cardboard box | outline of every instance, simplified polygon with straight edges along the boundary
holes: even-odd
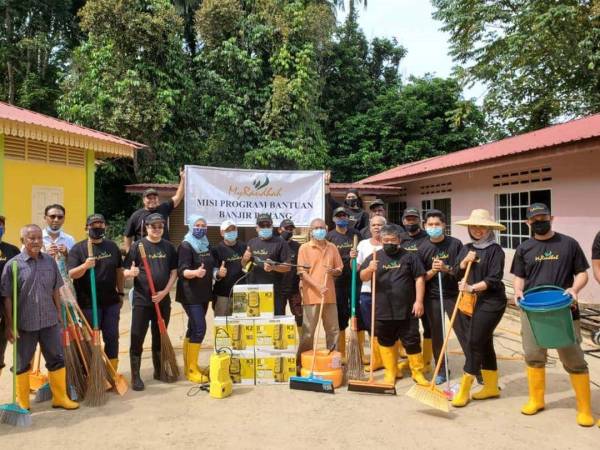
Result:
[[[213,327],[214,345],[215,350],[225,347],[234,351],[247,350],[253,351],[255,343],[255,330],[254,319],[246,319],[219,317],[215,317]]]
[[[269,318],[274,316],[274,300],[273,285],[269,284],[263,285],[236,285],[233,289],[232,313],[233,317],[242,318],[258,317],[265,318]]]
[[[295,320],[293,316],[282,316],[269,319],[255,319],[255,346],[257,350],[264,351],[271,351],[275,350],[284,351],[295,351],[297,344],[297,333]]]
[[[256,384],[281,384],[288,383],[290,376],[296,375],[296,354],[291,352],[265,352],[257,351],[255,363],[256,369]]]
[[[233,383],[243,385],[252,385],[256,384],[255,375],[255,359],[254,351],[233,351],[230,366],[230,375]]]

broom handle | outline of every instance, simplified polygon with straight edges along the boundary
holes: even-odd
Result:
[[[13,318],[13,337],[14,341],[13,348],[13,404],[17,403],[16,397],[17,385],[17,340],[18,342],[17,333],[17,299],[18,295],[17,284],[17,278],[18,268],[17,261],[13,261],[12,264],[13,297],[12,320]]]
[[[36,346],[36,349],[33,361],[32,373],[33,372],[38,373],[41,362],[41,351],[39,347],[40,346]]]
[[[93,267],[89,269],[90,279],[90,283],[92,306],[92,319],[94,330],[98,330],[98,321],[97,298],[96,285],[95,268]],[[93,244],[90,238],[87,242],[88,256],[89,258],[93,258]]]
[[[75,329],[76,326],[71,315],[73,311],[67,310],[67,320],[69,323],[69,325],[73,327],[74,333],[74,340],[80,355],[86,373],[89,373],[89,370],[86,359],[85,360],[85,355],[81,346],[81,343]]]
[[[453,328],[454,323],[457,315],[461,298],[462,298],[463,292],[461,291],[457,299],[450,321],[448,329],[446,333],[445,339],[434,371],[430,385],[431,390],[435,389],[435,379],[439,373],[441,366],[442,360],[446,352],[447,347]],[[469,275],[472,263],[473,262],[469,261],[466,268],[464,278],[461,280],[466,281]]]
[[[371,295],[372,299],[371,316],[371,324],[370,347],[370,371],[369,382],[373,382],[374,378],[374,370],[373,366],[374,358],[374,349],[375,327],[375,319],[376,297],[376,272],[373,272],[372,276],[371,285]],[[373,261],[377,262],[376,253],[375,247],[373,250]]]
[[[445,320],[445,308],[443,295],[443,291],[442,272],[438,272],[438,282],[439,294],[440,306],[441,320],[442,334],[446,335]],[[449,371],[448,364],[448,358],[447,353],[444,353],[444,359],[445,373],[447,385],[447,389],[450,389]]]
[[[355,256],[351,261],[352,274],[351,275],[351,326],[353,331],[358,331],[356,313],[357,281],[357,259]],[[353,250],[356,251],[357,247],[358,240],[358,236],[359,235],[355,234],[353,240]]]
[[[148,284],[151,295],[152,296],[156,295],[156,291],[154,283],[152,276],[150,267],[144,247],[141,241],[138,245],[139,251],[142,261],[147,277]],[[160,333],[162,334],[166,332],[166,326],[163,319],[158,303],[152,302],[154,303],[155,311],[157,318]]]
[[[319,312],[316,333],[313,343],[313,359],[311,367],[311,373],[310,371],[311,377],[313,374],[317,356],[316,353],[320,331],[320,325],[322,321],[322,316],[324,307],[325,299],[325,293],[321,293],[320,309]],[[328,274],[326,269],[324,280],[324,286],[327,287]]]

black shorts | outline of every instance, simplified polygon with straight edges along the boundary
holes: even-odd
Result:
[[[413,317],[403,320],[380,320],[376,319],[375,328],[375,334],[381,346],[390,347],[394,346],[397,340],[400,340],[406,350],[407,354],[415,354],[421,352],[419,328],[419,319]]]

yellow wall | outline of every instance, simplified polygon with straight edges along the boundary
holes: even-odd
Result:
[[[4,159],[4,181],[2,186],[4,205],[4,214],[7,218],[5,241],[17,245],[19,241],[18,233],[21,226],[32,221],[32,186],[41,186],[62,187],[64,191],[64,200],[63,204],[67,211],[64,230],[78,240],[85,238],[86,198],[86,168],[75,167],[29,162]]]

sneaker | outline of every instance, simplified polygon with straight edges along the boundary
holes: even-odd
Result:
[[[435,383],[436,385],[440,385],[446,382],[447,380],[446,375],[444,374],[438,374],[435,379]]]

